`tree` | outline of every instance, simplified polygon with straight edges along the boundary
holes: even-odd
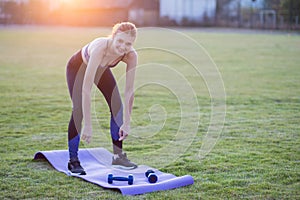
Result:
[[[228,18],[228,13],[229,15],[227,8],[230,3],[236,0],[216,0],[216,6],[215,23],[218,24],[221,19]]]
[[[300,15],[300,1],[298,0],[281,0],[281,4],[280,5],[281,9],[287,13],[288,13],[289,18],[289,22],[291,23],[294,22],[295,18],[298,17],[299,19]]]
[[[278,15],[284,17],[284,18],[287,23],[287,20],[290,24],[295,23],[297,17],[299,21],[300,13],[300,1],[298,0],[264,0],[264,7],[267,9],[272,9],[276,11]]]
[[[283,15],[296,16],[300,16],[300,1],[298,0],[265,0],[264,3],[264,7],[269,9],[273,9],[279,12],[279,14]]]
[[[264,3],[264,8],[267,9],[279,10],[280,9],[280,5],[282,0],[264,0],[263,5]]]

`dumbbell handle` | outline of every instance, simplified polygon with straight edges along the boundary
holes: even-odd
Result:
[[[112,173],[111,175],[110,173],[108,176],[108,183],[111,184],[114,182],[112,181],[128,181],[128,184],[131,185],[133,184],[133,175],[129,175],[127,179],[127,177],[113,177]]]
[[[118,181],[127,181],[130,179],[126,177],[114,177],[111,179]]]

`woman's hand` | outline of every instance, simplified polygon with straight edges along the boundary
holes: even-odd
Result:
[[[82,140],[84,140],[88,143],[90,143],[92,136],[92,127],[90,126],[84,126],[82,136]]]
[[[119,141],[122,141],[126,139],[129,134],[130,130],[130,126],[126,125],[123,124],[120,128],[119,133]]]

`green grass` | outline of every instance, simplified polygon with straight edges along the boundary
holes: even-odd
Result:
[[[300,172],[299,168],[300,156],[300,36],[286,33],[275,33],[244,31],[223,31],[218,29],[203,31],[195,29],[180,30],[195,40],[206,49],[218,67],[223,79],[226,92],[226,119],[220,138],[210,153],[202,160],[197,159],[203,137],[207,132],[211,114],[210,96],[204,82],[180,57],[156,51],[141,51],[140,63],[149,63],[155,56],[155,61],[171,66],[183,75],[195,91],[200,110],[187,108],[191,117],[184,126],[192,126],[199,120],[199,128],[195,134],[187,132],[185,137],[179,133],[174,140],[181,118],[180,102],[176,98],[177,86],[176,77],[154,71],[150,74],[137,74],[143,79],[149,77],[164,77],[171,82],[170,88],[152,84],[145,85],[137,90],[133,113],[133,134],[126,140],[125,149],[132,160],[142,164],[147,164],[178,176],[189,174],[193,176],[195,181],[194,185],[173,190],[146,194],[133,197],[123,197],[120,193],[110,190],[106,190],[82,180],[70,177],[56,171],[46,162],[32,161],[34,153],[41,150],[67,149],[67,127],[71,109],[65,77],[65,65],[71,55],[87,42],[101,34],[109,35],[110,29],[47,27],[11,27],[0,29],[0,89],[1,93],[0,146],[1,199],[141,199],[300,199]],[[94,139],[91,145],[80,144],[84,147],[104,146],[110,150],[108,109],[101,95],[95,93]],[[187,54],[196,53],[184,43],[161,38],[167,45],[181,50]],[[157,152],[163,153],[164,148],[169,142],[188,144],[185,149],[174,155],[177,146],[173,146],[170,152],[157,156]],[[113,69],[119,79],[124,72],[124,67]],[[199,58],[202,65],[210,65],[205,57]],[[156,39],[158,32],[153,31],[153,35]],[[187,99],[188,105],[193,100]]]

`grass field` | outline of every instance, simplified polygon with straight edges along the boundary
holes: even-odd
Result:
[[[191,118],[182,115],[177,93],[184,96],[184,92],[177,88],[175,76],[152,71],[150,77],[161,76],[173,84],[167,87],[157,84],[144,84],[137,90],[133,114],[133,133],[126,141],[125,148],[131,159],[139,164],[147,164],[178,176],[189,174],[193,176],[195,181],[194,185],[173,190],[130,197],[123,197],[120,193],[104,189],[76,178],[69,177],[56,171],[46,162],[32,161],[34,153],[41,150],[67,149],[67,127],[71,109],[65,77],[65,65],[70,56],[82,46],[99,35],[109,35],[110,29],[99,28],[28,27],[0,27],[0,87],[1,95],[0,104],[1,108],[0,129],[0,170],[1,176],[0,189],[0,199],[243,199],[300,199],[300,56],[300,36],[296,34],[214,29],[183,29],[179,31],[192,38],[204,47],[218,67],[226,92],[226,116],[224,126],[216,144],[206,157],[199,159],[198,155],[210,123],[212,110],[210,95],[203,79],[198,77],[182,60],[169,54],[160,54],[156,51],[141,51],[140,63],[150,63],[151,59],[156,56],[156,62],[167,64],[180,72],[195,93],[199,110],[184,106]],[[94,140],[91,145],[80,144],[84,147],[103,146],[110,150],[108,110],[102,97],[95,92]],[[160,38],[171,47],[180,48],[187,55],[195,53],[193,49],[189,49],[184,42]],[[195,133],[186,132],[186,137],[180,133],[176,139],[172,138],[177,132],[182,119],[185,126],[191,127],[200,121]],[[176,154],[176,145],[165,156],[161,150],[170,142],[170,138],[176,143],[186,144],[186,148]],[[124,74],[124,67],[113,69],[119,79]],[[202,62],[203,67],[211,64],[206,57],[206,62]],[[150,74],[138,74],[143,80]],[[153,34],[157,38],[154,29]]]

